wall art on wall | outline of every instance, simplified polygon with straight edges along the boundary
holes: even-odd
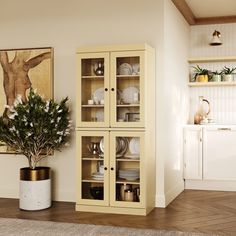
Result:
[[[33,48],[11,49],[0,50],[0,115],[6,114],[6,109],[5,105],[12,106],[17,96],[21,96],[22,101],[26,101],[27,95],[31,87],[38,90],[36,92],[48,99],[53,97],[53,48],[49,47],[43,48]],[[5,146],[0,147],[0,153],[13,153]]]

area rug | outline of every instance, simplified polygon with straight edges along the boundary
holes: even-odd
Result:
[[[48,221],[39,221],[16,219],[4,218],[0,218],[0,236],[214,236],[210,235],[198,233],[191,233],[171,231],[157,230],[145,229],[141,229],[121,227],[106,226],[85,224],[63,223],[54,222]]]

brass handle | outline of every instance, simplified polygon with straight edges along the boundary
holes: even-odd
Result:
[[[218,128],[219,131],[231,131],[231,128]]]

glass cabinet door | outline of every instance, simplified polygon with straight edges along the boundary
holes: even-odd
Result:
[[[144,127],[144,75],[145,71],[144,60],[144,52],[134,52],[115,52],[111,53],[111,79],[110,77],[111,85],[111,107],[113,108],[111,111],[111,119],[112,127]]]
[[[78,54],[78,91],[77,97],[79,106],[77,116],[78,122],[77,127],[109,127],[109,90],[108,92],[109,84],[109,53],[88,53],[86,54]]]
[[[82,204],[99,205],[108,205],[109,197],[108,198],[109,190],[109,175],[108,171],[109,165],[109,132],[97,131],[99,132],[89,131],[79,131],[77,139],[78,155],[79,155],[78,162],[78,171],[77,175],[78,187],[78,199]]]
[[[110,191],[111,189],[110,198],[110,202],[112,206],[131,207],[142,207],[144,204],[144,153],[144,134],[141,132],[118,132],[111,132],[110,137]]]

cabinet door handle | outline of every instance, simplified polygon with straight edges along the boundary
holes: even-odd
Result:
[[[112,166],[111,168],[112,172],[114,169]]]
[[[112,88],[111,87],[111,91],[114,91],[116,89]]]
[[[108,88],[105,88],[105,91],[108,91]]]
[[[231,128],[218,128],[219,131],[231,131]]]
[[[107,167],[104,167],[104,170],[107,170]]]

